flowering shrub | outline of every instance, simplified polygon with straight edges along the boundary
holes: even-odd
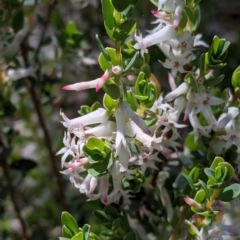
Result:
[[[225,61],[230,42],[215,35],[210,45],[201,40],[201,34],[195,34],[200,22],[200,0],[150,0],[153,8],[154,28],[140,31],[134,13],[139,4],[139,0],[102,0],[101,4],[96,0],[92,1],[81,1],[81,7],[94,7],[101,6],[104,26],[110,41],[103,41],[102,36],[96,33],[96,44],[99,50],[98,64],[102,72],[98,78],[74,83],[61,87],[65,91],[85,91],[92,88],[98,96],[104,93],[102,100],[93,102],[91,106],[81,105],[76,118],[69,118],[66,109],[60,110],[61,122],[64,129],[63,145],[57,153],[61,158],[62,172],[88,201],[100,200],[103,209],[95,209],[93,214],[103,226],[98,233],[93,232],[88,222],[79,229],[79,224],[71,214],[66,211],[62,213],[62,240],[121,239],[125,240],[144,239],[183,240],[196,239],[225,239],[229,236],[236,240],[240,235],[238,224],[234,223],[229,206],[234,209],[240,194],[239,176],[240,144],[239,104],[240,68],[236,69],[232,75],[232,88],[222,89],[221,84],[228,80],[220,70],[227,65]],[[74,22],[62,23],[59,11],[53,14],[57,26],[62,24],[60,31],[57,27],[48,31],[49,36],[43,36],[49,25],[43,24],[42,38],[36,39],[39,29],[29,16],[29,24],[24,25],[23,12],[17,10],[15,5],[4,1],[6,9],[2,19],[0,53],[3,64],[0,82],[2,89],[1,102],[2,116],[8,116],[17,111],[12,103],[12,82],[22,79],[34,104],[50,158],[51,167],[56,179],[62,207],[66,210],[66,201],[48,132],[40,108],[41,102],[36,93],[36,82],[43,85],[43,93],[47,95],[48,83],[41,83],[43,76],[50,76],[56,73],[57,77],[76,79],[78,68],[84,64],[91,65],[97,63],[91,58],[85,56],[84,48],[78,52],[79,45],[85,43]],[[30,239],[28,231],[15,198],[14,189],[10,180],[7,161],[10,149],[7,143],[11,141],[11,128],[5,129],[6,137],[1,137],[1,165],[10,189],[13,203],[21,225],[24,239]],[[165,59],[159,61],[159,68],[165,68],[168,72],[168,79],[163,75],[159,81],[151,70],[151,46]],[[36,166],[34,162],[28,159],[23,159],[22,166],[14,168],[28,170]],[[58,2],[52,0],[47,13],[48,21]],[[13,9],[14,17],[11,28],[7,27],[9,9]],[[44,49],[43,44],[51,39],[50,48]],[[163,90],[166,80],[169,84],[169,90]],[[49,52],[52,47],[56,51]],[[44,61],[41,63],[40,53]],[[43,64],[50,61],[51,65]],[[226,223],[226,217],[231,219]],[[19,50],[21,55],[17,57]]]
[[[104,74],[95,80],[77,83],[63,87],[63,90],[80,91],[95,87],[97,93],[101,87],[105,93],[102,104],[97,102],[90,107],[82,106],[79,112],[81,116],[70,120],[61,112],[65,129],[64,146],[57,154],[63,154],[62,159],[63,174],[68,175],[74,186],[91,200],[100,199],[106,206],[104,211],[96,211],[95,214],[104,225],[109,229],[107,233],[108,239],[140,239],[138,235],[122,225],[129,221],[125,217],[127,211],[132,214],[129,208],[134,201],[134,197],[142,187],[145,194],[150,191],[160,194],[167,218],[155,222],[172,228],[170,239],[208,239],[212,238],[223,239],[222,235],[232,235],[230,228],[220,234],[218,230],[209,231],[209,227],[221,216],[220,224],[223,220],[223,215],[214,208],[214,204],[221,201],[228,202],[238,197],[240,190],[240,185],[234,182],[236,164],[239,157],[240,136],[237,131],[239,114],[238,101],[229,89],[219,92],[216,87],[224,79],[224,75],[218,75],[216,71],[227,64],[224,62],[230,42],[215,36],[207,51],[199,55],[198,45],[209,46],[201,40],[198,35],[193,35],[200,21],[199,1],[167,0],[151,1],[156,8],[152,13],[156,19],[154,28],[145,36],[136,30],[136,21],[128,17],[139,1],[127,1],[107,0],[102,2],[102,8],[105,28],[109,37],[115,44],[114,48],[104,47],[99,37],[95,36],[101,51],[98,62]],[[148,48],[154,45],[158,46],[167,59],[159,64],[170,70],[168,77],[171,90],[168,94],[161,92],[161,87],[150,70]],[[179,159],[183,167],[173,182],[172,195],[165,189],[165,182],[172,170],[161,167],[172,162],[179,163]],[[111,203],[122,204],[123,215],[108,207]],[[232,82],[235,88],[239,86],[238,70],[235,71]],[[74,237],[86,234],[90,227],[86,227]],[[65,237],[73,237],[63,230]],[[153,180],[155,170],[158,178]],[[68,229],[68,222],[62,221]],[[70,155],[72,160],[65,161]],[[178,198],[178,204],[174,203]]]

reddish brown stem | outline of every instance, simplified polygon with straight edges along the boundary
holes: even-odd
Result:
[[[0,164],[2,168],[4,177],[7,183],[9,189],[9,193],[11,200],[13,204],[14,210],[20,223],[22,230],[22,236],[24,240],[30,240],[30,238],[27,232],[27,228],[24,220],[22,216],[20,208],[18,204],[17,199],[16,189],[13,184],[10,176],[9,169],[7,162],[4,156],[1,156],[0,163]]]

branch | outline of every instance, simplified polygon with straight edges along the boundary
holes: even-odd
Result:
[[[58,0],[53,0],[52,3],[49,4],[47,13],[46,18],[46,20],[43,27],[40,38],[39,43],[34,55],[34,63],[36,64],[38,61],[38,56],[41,49],[43,40],[44,40],[45,34],[47,30],[50,20],[50,19],[52,12],[57,4],[58,4]]]
[[[58,190],[59,192],[61,205],[63,210],[67,210],[66,197],[65,198],[64,188],[61,182],[61,180],[58,167],[56,163],[55,153],[54,152],[52,148],[52,144],[50,136],[41,110],[39,98],[37,96],[34,84],[29,81],[26,81],[26,86],[33,102],[38,118],[40,125],[44,135],[44,142],[48,151],[49,155],[50,164],[56,181],[57,182]]]
[[[21,211],[17,201],[16,202],[17,196],[20,194],[16,194],[16,190],[12,182],[12,180],[10,176],[9,169],[5,156],[1,155],[0,164],[3,170],[3,174],[9,188],[9,192],[11,200],[13,204],[14,210],[19,221],[22,229],[22,236],[24,240],[30,240],[30,238],[27,232],[27,228],[24,220],[21,214]]]

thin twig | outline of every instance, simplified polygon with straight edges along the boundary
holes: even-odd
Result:
[[[10,176],[9,169],[5,156],[1,155],[0,158],[0,164],[3,170],[3,173],[6,181],[8,185],[10,197],[13,204],[14,210],[20,223],[22,230],[22,236],[24,240],[30,240],[30,238],[27,232],[27,228],[24,220],[21,214],[21,212],[20,208],[16,199],[17,199],[18,194],[16,194],[16,190],[12,182],[12,180]]]
[[[60,200],[62,207],[63,210],[67,210],[66,198],[65,195],[63,185],[62,185],[58,167],[56,163],[56,160],[54,152],[52,148],[52,144],[51,139],[48,132],[44,117],[43,116],[40,105],[40,102],[38,98],[36,92],[35,87],[32,83],[25,81],[27,82],[26,86],[33,102],[38,118],[41,128],[44,134],[44,142],[48,150],[50,163],[51,165],[52,170],[58,186],[59,196],[60,194]]]
[[[46,18],[41,34],[39,41],[39,43],[34,55],[34,63],[36,64],[38,61],[38,56],[41,49],[43,40],[44,40],[45,34],[47,30],[50,20],[51,15],[55,7],[58,3],[58,0],[54,0],[49,4],[48,8]]]

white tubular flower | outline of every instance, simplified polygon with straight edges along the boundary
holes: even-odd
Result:
[[[219,105],[224,102],[222,99],[217,98],[210,95],[206,92],[202,91],[202,92],[195,93],[194,103],[195,107],[192,111],[193,111],[194,114],[202,113],[205,119],[208,123],[209,125],[213,125],[216,124],[216,121],[211,109],[211,106],[215,106]]]
[[[147,134],[151,134],[151,132],[147,127],[143,119],[136,114],[131,108],[127,102],[121,102],[120,101],[119,106],[124,113],[126,115],[131,118],[134,123],[135,121],[135,125],[136,123],[138,127],[142,129],[143,132]]]
[[[137,42],[134,46],[135,49],[140,50],[141,55],[142,55],[143,57],[144,53],[148,47],[152,46],[170,39],[176,38],[177,35],[175,30],[170,26],[165,26],[165,27],[158,31],[145,37],[146,38],[142,38],[142,36],[138,37],[135,33],[135,38]]]
[[[154,16],[160,20],[160,21],[166,23],[164,24],[169,23],[170,23],[171,15],[172,14],[168,14],[163,11],[158,11],[152,10],[151,12],[153,15]]]
[[[212,239],[217,240],[238,239],[238,238],[240,235],[239,226],[240,228],[239,224],[237,225],[232,224],[234,223],[230,223],[230,225],[226,225],[222,222],[221,221],[218,225],[214,224],[214,226],[210,226],[209,230],[208,231],[208,237],[207,235],[205,239]]]
[[[83,182],[82,183],[81,185],[80,183],[79,190],[80,192],[86,194],[87,196],[91,196],[97,185],[98,181],[98,179],[89,174],[85,177],[85,178]]]
[[[163,66],[168,69],[172,69],[171,70],[173,77],[176,77],[177,73],[178,72],[183,73],[187,71],[182,67],[187,64],[191,61],[191,56],[192,56],[191,52],[190,54],[186,56],[181,54],[177,55],[174,55],[172,51],[172,49],[170,49],[169,54],[169,60],[165,61],[167,62],[162,63]]]
[[[119,161],[115,161],[115,162],[112,168],[111,172],[113,183],[113,188],[112,192],[108,195],[107,200],[107,204],[113,203],[111,202],[118,203],[119,201],[121,196],[123,196],[123,197],[125,204],[128,200],[130,196],[129,197],[128,191],[124,191],[122,188],[122,180],[124,176],[124,174],[120,173],[120,168]]]
[[[226,149],[230,148],[233,144],[234,144],[239,147],[240,145],[240,136],[239,129],[237,129],[235,125],[234,120],[231,120],[225,127],[226,132],[227,134],[220,137],[222,139],[226,141],[225,148]]]
[[[179,135],[175,133],[173,134],[172,134],[171,138],[165,139],[163,140],[162,145],[163,145],[165,149],[164,150],[166,154],[168,154],[172,152],[169,148],[172,148],[176,151],[174,152],[178,152],[177,147],[181,147],[181,144],[179,142]]]
[[[72,170],[77,169],[78,169],[78,168],[83,166],[89,162],[87,157],[82,157],[84,158],[77,159],[73,161],[70,163],[66,164],[66,166],[67,168]]]
[[[175,115],[171,115],[168,113],[164,114],[163,116],[159,116],[159,122],[160,126],[165,126],[165,127],[162,133],[166,133],[170,131],[170,129],[173,133],[175,135],[179,138],[181,138],[179,134],[178,133],[177,128],[183,128],[188,126],[186,125],[177,123],[177,121],[175,121],[175,118],[170,118]]]
[[[157,26],[151,30],[147,30],[147,31],[149,34],[153,34],[159,31],[160,30],[164,27],[168,25],[171,25],[171,21],[170,23],[171,18],[171,14],[168,14],[162,11],[151,11],[151,12],[157,19],[151,23],[153,24],[157,24]]]
[[[202,135],[207,137],[211,137],[210,136],[209,134],[212,128],[212,126],[211,125],[207,126],[204,126],[204,127],[200,124],[196,114],[193,114],[192,111],[189,115],[189,120],[193,128],[194,138],[195,142],[197,141],[201,134]]]
[[[98,79],[93,80],[84,82],[82,82],[73,84],[64,86],[64,87],[61,88],[64,90],[69,90],[80,91],[93,88],[96,88],[98,81]]]
[[[202,34],[198,34],[194,36],[194,44],[193,42],[194,47],[199,46],[201,45],[205,47],[209,47],[209,45],[205,42],[201,40],[200,40],[202,36]]]
[[[115,115],[117,127],[116,137],[115,144],[116,151],[115,153],[115,157],[118,156],[119,153],[122,147],[124,147],[130,155],[130,151],[128,147],[127,142],[125,138],[125,128],[126,116],[125,111],[121,108],[121,104],[119,108],[115,113]]]
[[[174,14],[173,27],[176,28],[177,28],[180,22],[181,18],[184,5],[182,1],[176,8]]]
[[[99,187],[98,193],[89,195],[90,200],[95,200],[100,198],[102,203],[105,204],[109,203],[108,202],[108,198],[109,184],[109,174],[107,174],[103,176],[98,178],[100,182]]]
[[[170,87],[172,91],[176,89],[177,88],[175,80],[170,72],[168,72],[168,80]]]
[[[83,179],[82,178],[79,174],[79,173],[84,172],[87,170],[82,167],[77,167],[79,168],[71,169],[67,169],[61,172],[62,174],[70,176],[69,177],[69,179],[72,184],[77,188],[79,188]]]
[[[141,168],[142,174],[144,174],[146,170],[147,167],[157,170],[159,169],[155,166],[155,162],[161,162],[161,161],[158,156],[158,154],[160,153],[156,152],[152,154],[147,154],[142,152],[134,156],[129,159],[129,163],[133,163],[139,165]]]
[[[86,126],[90,125],[95,124],[105,123],[108,119],[109,117],[106,110],[102,108],[100,108],[96,110],[85,115],[71,120],[67,118],[63,112],[60,113],[64,121],[65,122],[62,122],[64,127],[69,128],[67,129],[78,128],[82,126],[82,125]]]
[[[66,90],[70,90],[79,91],[94,88],[96,88],[96,92],[100,91],[99,90],[105,83],[110,77],[111,75],[109,71],[107,69],[104,74],[101,77],[94,80],[83,82],[73,84],[65,86],[61,89]]]
[[[169,115],[171,120],[172,118],[172,121],[177,122],[180,116],[180,115],[183,111],[186,106],[187,102],[186,98],[182,96],[179,96],[179,97],[175,99],[174,104],[174,108],[169,110]]]
[[[29,67],[31,68],[26,68],[12,69],[8,69],[6,73],[7,76],[13,81],[15,81],[23,78],[30,77],[36,78],[36,73],[35,75],[36,69],[37,68]]]
[[[187,101],[188,99],[186,106],[184,114],[183,122],[184,120],[184,122],[188,120],[189,115],[192,111],[194,104],[193,105],[194,99],[194,95],[191,90],[188,95],[187,93]]]
[[[164,104],[164,99],[162,95],[162,93],[159,97],[154,103],[150,110],[153,112],[157,112],[159,110],[163,110],[165,113],[168,109],[172,109],[172,108],[169,104],[165,103]]]
[[[154,149],[155,149],[161,152],[167,151],[164,146],[160,144],[163,140],[162,136],[157,138],[156,139],[155,135],[152,137],[143,132],[133,121],[130,121],[126,126],[126,134],[142,143],[143,145],[144,146],[148,148],[151,153]]]
[[[219,129],[224,128],[232,119],[236,118],[236,117],[239,113],[239,109],[235,107],[229,107],[228,109],[228,113],[225,113],[221,115],[217,123],[217,124],[216,128]]]
[[[72,140],[69,132],[65,132],[64,135],[63,142],[65,146],[56,153],[56,155],[63,154],[62,158],[61,159],[61,163],[62,169],[64,165],[67,157],[70,155],[74,157],[75,157],[75,153],[78,153],[78,146],[79,145],[75,144],[75,136]]]
[[[85,137],[94,136],[100,138],[107,138],[112,137],[113,133],[114,132],[116,127],[115,125],[116,124],[111,121],[106,121],[106,122],[99,125],[95,127],[91,128],[88,129],[83,132],[85,133],[83,133]],[[72,133],[76,135],[77,137],[80,136],[81,136],[81,132],[77,131],[79,130],[74,130]]]
[[[165,102],[167,102],[172,101],[178,97],[183,94],[186,94],[188,92],[189,88],[190,88],[188,83],[184,82],[181,84],[174,90],[168,94],[167,94],[163,100]]]
[[[187,31],[185,32],[179,36],[178,37],[177,39],[170,40],[168,41],[171,46],[173,49],[174,50],[180,52],[180,53],[185,55],[185,56],[192,52],[193,48],[193,44],[194,36],[192,36],[190,32]]]
[[[133,174],[137,171],[136,169],[132,170],[129,170],[128,167],[130,156],[130,152],[126,151],[126,149],[125,148],[121,148],[120,152],[119,150],[119,155],[118,160],[119,158],[119,164],[120,168],[119,171],[124,174],[124,176],[128,178],[129,179],[133,179],[132,174]]]

